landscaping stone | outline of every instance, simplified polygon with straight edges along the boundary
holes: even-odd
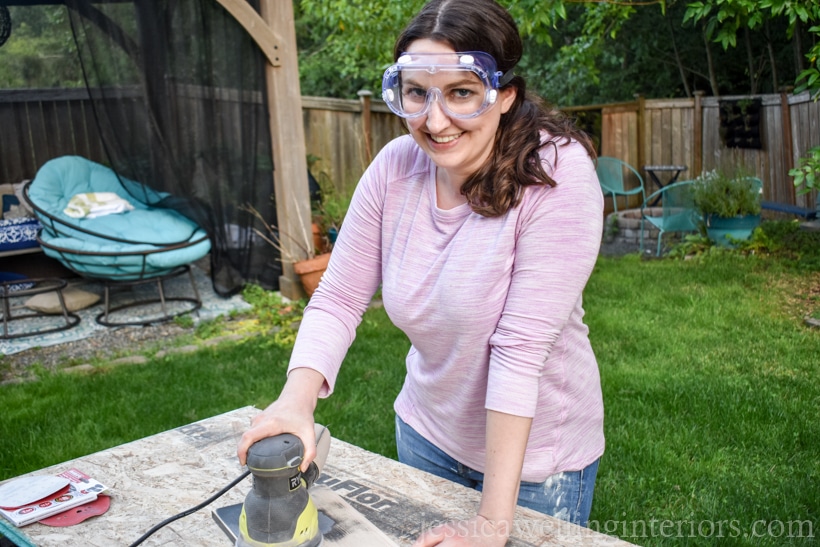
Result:
[[[87,373],[93,371],[95,367],[90,364],[85,363],[87,364],[83,364],[62,369],[62,372],[70,374]]]
[[[159,351],[155,354],[155,358],[162,358],[168,355],[177,354],[192,353],[197,351],[202,347],[197,345],[184,345],[186,346],[181,346]]]
[[[224,342],[233,341],[239,341],[243,339],[248,337],[248,335],[240,334],[237,333],[235,334],[224,335],[209,339],[204,342],[202,346],[215,346],[220,344]]]
[[[810,232],[820,232],[820,220],[813,220],[811,221],[803,222],[800,226],[802,230]]]
[[[110,365],[116,365],[114,366],[123,365],[140,364],[144,364],[148,362],[148,358],[142,355],[133,355],[115,359],[109,362]]]
[[[0,381],[0,385],[5,385],[20,384],[26,381],[25,377],[20,376],[19,377],[9,378],[11,379]]]

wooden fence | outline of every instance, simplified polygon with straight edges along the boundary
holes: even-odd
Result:
[[[812,102],[808,94],[784,94],[750,97],[760,101],[760,149],[728,148],[721,139],[720,101],[751,99],[739,97],[645,100],[639,97],[635,102],[568,109],[574,111],[586,110],[601,116],[600,150],[602,155],[619,157],[642,171],[642,165],[681,164],[687,166],[679,180],[691,179],[704,170],[712,169],[728,156],[736,156],[747,165],[764,181],[764,199],[813,210],[817,203],[816,194],[797,196],[788,172],[809,149],[820,144],[820,103]],[[80,90],[0,90],[0,183],[14,183],[33,177],[40,165],[51,158],[67,154],[78,154],[96,161],[106,161],[86,91]],[[314,175],[325,178],[341,190],[351,190],[372,158],[389,140],[405,132],[401,121],[379,102],[372,101],[368,93],[362,92],[359,100],[350,100],[304,97],[302,103],[307,154],[314,160],[311,169]],[[652,182],[647,181],[647,189],[653,190]]]
[[[33,177],[39,167],[48,160],[61,155],[76,154],[97,161],[104,160],[104,152],[86,89],[24,90],[0,90],[0,183],[13,184]]]
[[[323,178],[333,183],[336,188],[346,192],[352,191],[374,155],[392,139],[406,132],[400,119],[391,112],[384,104],[371,101],[369,92],[361,92],[360,101],[312,97],[303,97],[302,104],[307,154],[312,157],[311,171],[319,180]]]
[[[820,146],[820,103],[812,101],[808,93],[797,95],[784,93],[749,97],[696,97],[691,99],[645,100],[640,97],[634,102],[596,107],[601,111],[601,155],[617,157],[643,171],[643,165],[683,165],[687,167],[678,180],[692,179],[702,172],[733,161],[744,165],[763,181],[764,200],[782,205],[814,210],[817,205],[817,194],[797,195],[788,172],[811,147]],[[720,103],[750,101],[759,100],[759,148],[728,147],[725,141],[726,123],[721,124]],[[649,192],[656,189],[650,181],[646,181]]]
[[[0,184],[13,184],[33,177],[40,166],[48,160],[63,155],[80,155],[97,162],[107,163],[89,98],[85,89],[64,89],[46,90],[0,90]],[[390,140],[403,132],[401,121],[382,104],[371,102],[367,93],[359,101],[309,97],[303,97],[302,105],[307,154],[314,160],[311,170],[315,176],[325,178],[341,190],[350,191],[354,187],[373,155]],[[196,107],[196,89],[186,93],[191,99],[189,107],[192,113],[186,120],[202,120]],[[240,112],[232,107],[241,100],[232,93],[224,93],[225,112]],[[259,115],[263,114],[261,94],[240,99],[260,105]],[[131,117],[133,113],[121,113],[125,117]]]

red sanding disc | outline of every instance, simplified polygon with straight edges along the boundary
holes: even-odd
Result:
[[[90,502],[67,510],[63,512],[38,521],[49,526],[62,527],[74,525],[94,516],[103,514],[110,508],[110,496],[101,495],[95,500]]]

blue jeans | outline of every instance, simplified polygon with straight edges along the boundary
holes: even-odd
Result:
[[[518,504],[557,518],[582,526],[587,527],[591,509],[594,487],[599,459],[580,471],[556,473],[541,483],[520,482]],[[403,463],[457,483],[482,491],[484,477],[482,473],[465,466],[449,456],[423,437],[397,416],[396,421],[396,437],[399,461]]]

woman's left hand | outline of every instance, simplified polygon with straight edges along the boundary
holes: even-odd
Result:
[[[478,515],[470,519],[443,524],[425,532],[414,542],[413,547],[431,547],[435,546],[448,547],[503,547],[506,543],[510,530],[509,524],[495,523]]]

